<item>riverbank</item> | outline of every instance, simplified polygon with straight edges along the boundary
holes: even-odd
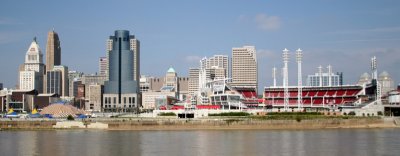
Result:
[[[187,119],[165,118],[154,118],[150,119],[138,118],[112,119],[95,119],[75,121],[38,120],[34,121],[0,121],[0,130],[46,130],[69,129],[91,129],[114,130],[242,130],[268,130],[291,129],[322,129],[345,128],[399,128],[399,127],[392,118],[370,118],[366,117],[364,118],[353,118],[349,119],[337,118],[330,118],[306,120],[265,120],[249,118],[225,118],[203,119]]]

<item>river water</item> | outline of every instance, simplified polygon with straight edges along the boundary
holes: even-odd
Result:
[[[106,155],[110,156],[131,155],[147,155],[151,156],[172,155],[180,155],[221,156],[225,155],[229,156],[242,155],[250,156],[255,155],[276,155],[291,156],[295,155],[304,156],[323,156],[338,155],[342,156],[393,155],[400,155],[400,129],[332,129],[330,130],[210,130],[188,131],[124,131],[80,130],[36,131],[0,131],[0,155],[3,156],[22,155],[20,156],[41,155],[77,156],[84,155]]]

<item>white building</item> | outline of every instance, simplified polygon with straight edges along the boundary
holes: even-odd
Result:
[[[367,73],[363,73],[360,77],[358,82],[356,83],[361,86],[365,84],[367,84],[371,82],[371,78],[370,74]]]
[[[327,73],[323,73],[322,72],[321,77],[319,73],[315,73],[314,75],[308,75],[307,78],[307,86],[320,86],[320,80],[322,80],[322,86],[329,86],[329,74]],[[340,86],[340,75],[334,74],[332,72],[331,76],[331,80],[332,82],[331,86]]]
[[[224,76],[226,77],[230,76],[228,75],[229,63],[228,56],[226,55],[215,55],[209,58],[204,57],[204,58],[200,60],[200,69],[208,69],[215,68],[222,69],[226,70],[223,72],[225,72]]]
[[[229,84],[233,87],[246,87],[257,88],[258,84],[258,67],[257,63],[256,50],[254,46],[244,46],[242,47],[236,48],[232,48],[232,70],[231,68],[232,82]]]
[[[169,96],[167,97],[176,97],[176,92],[164,91],[152,92],[154,91],[150,91],[148,92],[143,92],[142,95],[142,103],[143,109],[149,110],[153,110],[157,108],[156,101],[157,98]]]
[[[85,93],[88,95],[88,99],[85,100],[85,109],[89,111],[100,112],[102,111],[102,99],[103,89],[103,85],[96,84],[85,86],[88,88],[88,92]]]
[[[39,93],[43,93],[43,76],[44,72],[43,55],[41,52],[40,48],[36,40],[36,38],[34,38],[26,54],[25,58],[25,62],[22,69],[19,74],[19,89],[24,90],[30,90],[34,89],[38,91]]]
[[[83,72],[72,71],[68,71],[69,89],[69,95],[70,97],[74,97],[77,92],[77,86],[75,82],[80,81],[81,81],[82,75],[83,77]]]
[[[384,95],[382,96],[388,95],[389,92],[395,89],[394,81],[393,80],[388,72],[384,71],[383,72],[379,74],[378,81],[381,86],[382,95]]]
[[[99,75],[108,75],[107,71],[108,72],[107,68],[108,64],[108,60],[107,57],[100,57],[99,60]]]
[[[190,68],[189,71],[189,82],[188,86],[189,94],[192,95],[196,95],[199,90],[199,70],[200,72],[199,68]]]

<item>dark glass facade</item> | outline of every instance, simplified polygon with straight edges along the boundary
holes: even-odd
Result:
[[[130,38],[129,31],[125,30],[116,30],[114,36],[110,36],[109,40],[113,40],[112,50],[109,53],[109,69],[108,74],[109,80],[105,81],[105,85],[104,94],[118,94],[118,99],[112,99],[116,102],[121,103],[123,99],[121,99],[121,94],[138,93],[137,89],[138,87],[136,82],[133,77],[133,60],[134,52],[130,48]]]

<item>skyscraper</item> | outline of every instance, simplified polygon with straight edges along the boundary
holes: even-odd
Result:
[[[108,43],[113,42],[111,43],[112,48],[109,47],[110,45],[108,44],[108,81],[105,81],[104,93],[103,97],[104,105],[104,111],[131,111],[136,110],[135,107],[138,106],[138,97],[138,83],[134,79],[134,62],[132,58],[139,58],[134,56],[134,52],[131,48],[131,44],[130,42],[133,36],[129,36],[129,31],[125,30],[116,30],[114,36],[110,36],[108,42]]]
[[[130,35],[129,38],[129,45],[131,52],[132,50],[134,54],[132,60],[133,58],[133,76],[134,80],[139,84],[137,84],[139,87],[140,77],[140,41],[137,39],[136,39],[134,35]],[[107,42],[107,59],[109,54],[109,53],[112,49],[113,43],[114,42],[112,39],[108,39]],[[109,67],[108,63],[108,59],[107,62],[107,67],[106,65],[107,70],[106,70],[107,72]],[[107,80],[108,78],[108,74],[106,74],[107,76]]]
[[[107,70],[108,62],[107,57],[100,57],[99,60],[99,75],[107,75]]]
[[[46,69],[47,71],[52,70],[55,65],[61,65],[61,50],[59,37],[57,33],[53,30],[49,32],[48,33],[46,49]]]
[[[59,65],[61,66],[54,66],[52,70],[46,71],[47,82],[46,87],[46,93],[51,94],[57,94],[61,96],[65,97],[69,96],[69,82],[68,71],[68,67]]]
[[[199,90],[199,72],[200,72],[199,68],[190,68],[189,71],[189,94],[192,95],[196,95]]]
[[[83,75],[83,72],[73,71],[68,71],[69,89],[69,96],[72,97],[76,96],[76,94],[73,94],[77,92],[77,84],[74,82],[81,82],[81,79]]]
[[[62,72],[57,70],[49,70],[51,71],[46,71],[46,93],[49,94],[56,94],[60,96],[62,96]]]
[[[43,55],[41,52],[40,48],[36,40],[36,38],[34,38],[26,54],[25,59],[25,63],[20,67],[23,67],[19,73],[19,89],[24,90],[30,90],[34,89],[38,91],[39,93],[43,93],[43,78],[44,72]]]
[[[257,88],[258,82],[258,75],[257,77],[258,70],[257,63],[256,50],[254,46],[245,46],[237,48],[232,48],[232,70],[231,72],[232,76],[232,80],[231,85],[234,87],[246,87]]]
[[[133,58],[133,76],[134,80],[139,84],[137,84],[139,87],[140,77],[140,42],[139,40],[134,37],[136,36],[131,35],[130,38],[130,51],[131,49],[134,53]]]
[[[225,72],[224,77],[228,77],[229,62],[228,57],[227,55],[215,55],[209,58],[204,58],[200,61],[200,65],[201,69],[212,69],[210,68],[219,69],[225,69]]]

